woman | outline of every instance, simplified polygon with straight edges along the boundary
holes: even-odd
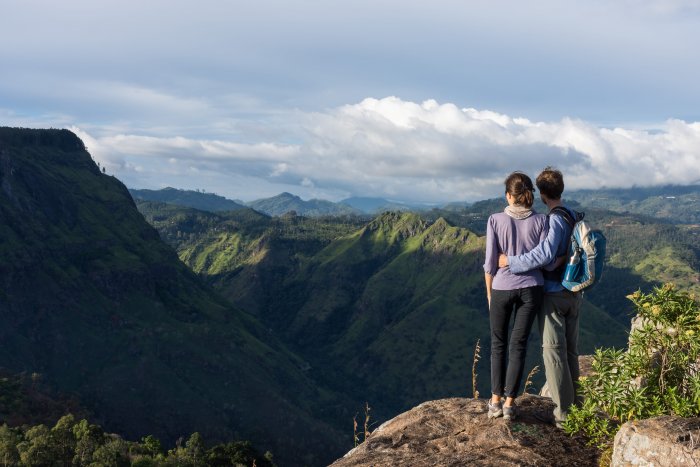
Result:
[[[523,173],[513,172],[505,181],[507,205],[503,213],[497,213],[490,216],[487,222],[485,276],[491,331],[491,374],[492,396],[488,406],[488,418],[502,416],[509,421],[517,415],[514,403],[521,382],[530,330],[541,304],[543,279],[542,272],[538,270],[516,275],[511,273],[509,268],[498,268],[499,254],[516,255],[527,252],[536,246],[546,237],[547,217],[532,210],[534,188],[531,179]],[[509,341],[508,330],[511,317],[514,321]],[[506,367],[506,342],[508,342],[508,363]]]

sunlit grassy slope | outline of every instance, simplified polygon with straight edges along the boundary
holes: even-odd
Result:
[[[414,213],[386,213],[358,228],[335,220],[338,238],[309,241],[313,229],[308,229],[295,240],[295,236],[268,229],[261,234],[242,228],[237,233],[243,238],[251,232],[246,244],[251,248],[248,254],[238,247],[242,242],[231,242],[230,248],[237,248],[236,261],[228,273],[200,271],[227,296],[251,305],[261,319],[310,362],[314,371],[332,386],[350,388],[357,398],[370,400],[385,414],[405,409],[423,400],[452,395],[471,394],[471,366],[476,340],[487,348],[489,331],[482,270],[484,239],[467,229],[454,226],[442,218],[430,221]],[[582,327],[582,350],[588,352],[601,345],[621,345],[625,340],[626,323],[616,321],[596,306],[587,302]],[[221,237],[201,235],[192,243],[173,243],[179,250],[181,258],[193,267],[198,268],[196,251],[226,250]],[[488,358],[483,358],[479,366],[481,392],[488,392]],[[532,350],[527,369],[539,363],[539,352]],[[538,347],[535,336],[531,349]],[[301,225],[309,220],[296,220]]]

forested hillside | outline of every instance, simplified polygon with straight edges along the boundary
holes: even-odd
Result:
[[[583,205],[594,208],[611,210],[615,212],[637,214],[648,216],[674,223],[687,224],[696,224],[700,222],[700,184],[683,186],[673,185],[650,187],[614,188],[571,191],[567,196]]]
[[[160,190],[138,189],[130,189],[129,192],[135,200],[142,200],[159,202],[181,206],[190,207],[211,212],[226,211],[231,211],[244,208],[246,206],[212,193],[206,193],[201,191],[181,190],[169,187]]]
[[[336,389],[349,388],[357,398],[370,400],[379,415],[388,416],[426,399],[471,392],[471,366],[476,339],[487,346],[489,326],[483,284],[483,238],[466,228],[454,226],[443,218],[429,219],[414,213],[384,213],[367,224],[351,218],[306,219],[301,217],[257,218],[240,212],[218,215],[140,202],[139,208],[158,228],[162,236],[177,249],[181,259],[229,298],[246,306],[310,363],[311,372]],[[596,345],[622,345],[629,320],[613,318],[589,301],[585,306],[586,319],[582,326],[582,350],[590,352]],[[482,393],[488,390],[488,362],[482,359],[478,368]],[[531,351],[528,370],[538,363],[539,354]],[[476,215],[463,214],[463,218],[480,222]]]
[[[298,215],[314,217],[316,216],[362,214],[361,211],[346,204],[340,203],[336,203],[325,200],[313,199],[306,201],[295,195],[285,192],[273,197],[261,199],[247,203],[248,206],[260,212],[274,216],[278,216],[293,212]]]
[[[169,443],[196,430],[214,442],[248,438],[263,450],[270,450],[287,462],[320,464],[343,451],[350,436],[323,420],[336,420],[354,409],[343,407],[348,403],[323,388],[302,369],[307,366],[263,325],[210,289],[182,263],[137,210],[126,188],[115,178],[101,173],[76,135],[64,130],[32,130],[0,128],[0,317],[0,366],[13,373],[36,373],[62,393],[74,394],[106,429],[134,439],[150,433]]]

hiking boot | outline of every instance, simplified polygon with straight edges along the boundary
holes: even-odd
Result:
[[[503,409],[502,402],[500,401],[495,404],[492,404],[490,400],[488,403],[488,418],[490,419],[499,417],[503,415]]]
[[[517,407],[513,405],[509,406],[503,406],[502,409],[503,416],[504,420],[512,420],[516,418],[517,414]]]

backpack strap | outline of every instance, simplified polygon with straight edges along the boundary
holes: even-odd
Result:
[[[572,215],[567,209],[562,206],[557,206],[550,210],[549,216],[555,214],[560,216],[564,218],[568,225],[573,228],[578,219],[575,219]],[[576,217],[584,218],[578,212]]]
[[[576,217],[572,216],[570,211],[562,206],[556,206],[550,210],[549,215],[557,215],[563,218],[573,231],[575,225],[577,221],[583,219],[584,213],[576,213]],[[552,271],[543,270],[543,275],[546,280],[560,282],[567,264],[563,264],[556,269]],[[571,237],[570,237],[567,244],[566,255],[571,247]]]

